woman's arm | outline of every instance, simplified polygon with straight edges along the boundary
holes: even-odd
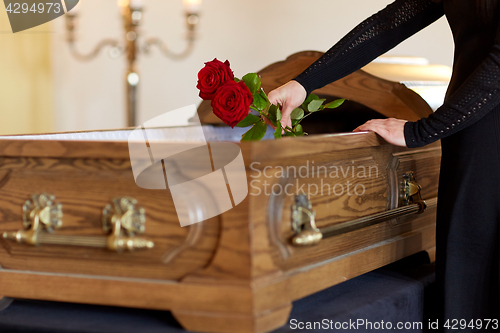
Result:
[[[495,42],[488,55],[475,70],[453,94],[432,114],[415,122],[400,120],[382,119],[370,121],[358,127],[355,131],[373,131],[380,135],[388,142],[399,145],[403,143],[409,147],[420,147],[431,143],[455,133],[473,124],[500,104],[500,21],[497,30]]]
[[[407,122],[404,126],[404,134],[406,141],[407,147],[417,147],[426,145],[457,132],[476,122],[494,108],[500,104],[500,23],[497,29],[495,42],[488,55],[462,85],[447,99],[445,103],[432,114],[415,122]]]
[[[349,33],[302,73],[290,82],[270,92],[268,96],[272,104],[278,103],[282,104],[282,126],[290,126],[290,115],[293,110],[301,105],[305,98],[314,90],[339,79],[357,70],[418,31],[424,28],[444,15],[443,4],[438,0],[397,0],[384,9],[361,23]]]
[[[308,94],[315,90],[339,79],[357,70],[367,64],[380,55],[386,52],[404,40],[432,23],[444,15],[443,3],[431,0],[397,0],[384,9],[369,18],[357,26],[314,63],[298,76],[294,80],[300,83],[305,89]]]

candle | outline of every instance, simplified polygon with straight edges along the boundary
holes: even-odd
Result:
[[[117,0],[117,3],[120,8],[123,8],[128,7],[129,3],[129,0]]]
[[[192,14],[197,14],[199,11],[202,0],[183,0],[184,8],[187,13]]]
[[[130,0],[130,7],[134,9],[142,9],[143,5],[143,1],[141,0]]]
[[[117,2],[119,7],[122,8],[130,7],[134,9],[138,9],[142,8],[143,4],[143,1],[141,0],[118,0]]]

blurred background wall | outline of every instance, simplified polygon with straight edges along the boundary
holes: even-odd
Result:
[[[204,63],[216,57],[222,61],[229,59],[236,76],[240,77],[248,72],[256,71],[293,53],[305,50],[325,51],[360,21],[389,4],[391,0],[203,0],[197,41],[193,52],[186,60],[176,61],[164,57],[155,49],[148,55],[141,55],[138,63],[141,76],[139,98],[139,123],[173,109],[200,102],[196,87],[197,73]],[[23,33],[11,34],[4,9],[1,3],[0,8],[0,113],[0,134],[13,133],[118,128],[125,127],[124,58],[113,59],[108,56],[107,48],[96,60],[85,63],[71,57],[65,39],[65,18],[61,17],[49,23]],[[116,0],[80,0],[77,49],[87,53],[102,38],[123,38],[122,25]],[[182,0],[143,0],[144,7],[142,33],[146,37],[154,36],[163,39],[174,51],[183,49],[185,32]],[[433,63],[452,65],[453,41],[446,22],[443,18],[430,27],[400,45],[389,53],[395,55],[408,55],[428,58]]]
[[[50,23],[24,32],[13,34],[8,21],[7,14],[1,3],[0,8],[0,134],[26,133],[37,132],[47,132],[55,130],[54,117],[54,97],[53,74],[51,64],[51,40],[52,36]]]

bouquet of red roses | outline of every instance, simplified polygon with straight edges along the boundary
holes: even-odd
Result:
[[[313,94],[309,95],[300,108],[296,108],[291,114],[292,127],[282,127],[280,106],[271,104],[266,94],[261,87],[261,77],[255,73],[248,73],[240,79],[235,78],[228,61],[222,62],[216,59],[207,63],[199,72],[197,87],[200,91],[199,96],[204,100],[211,100],[211,104],[214,114],[231,127],[252,127],[243,134],[241,141],[259,140],[263,138],[267,130],[267,125],[265,119],[276,127],[274,134],[275,138],[279,138],[283,136],[300,136],[306,134],[300,123],[304,118],[317,111],[340,106],[345,99],[339,99],[324,105],[325,100]],[[253,109],[255,114],[250,113]]]

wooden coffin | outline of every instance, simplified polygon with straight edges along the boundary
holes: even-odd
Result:
[[[305,137],[238,143],[239,133],[207,125],[204,134],[214,150],[219,138],[234,140],[240,149],[245,168],[248,194],[243,201],[230,210],[201,222],[181,227],[170,189],[147,189],[137,186],[131,164],[128,138],[132,130],[7,137],[0,138],[0,229],[4,236],[0,241],[0,295],[7,297],[167,310],[188,330],[208,332],[266,332],[287,323],[293,301],[420,251],[427,250],[433,256],[435,236],[435,212],[440,156],[439,142],[424,148],[410,149],[392,146],[373,133],[351,133],[312,135]],[[175,145],[189,144],[191,127],[154,129],[177,138]],[[156,143],[168,148],[173,143],[166,139]],[[199,165],[190,165],[188,169],[197,169]]]

